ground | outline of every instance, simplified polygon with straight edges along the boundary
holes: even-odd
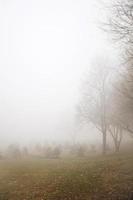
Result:
[[[6,160],[0,161],[0,200],[106,200],[127,200],[129,195],[133,190],[133,155],[118,155],[116,156],[112,155],[110,156],[102,157],[86,158],[78,159],[80,158],[48,159],[42,159],[36,158],[24,160]]]

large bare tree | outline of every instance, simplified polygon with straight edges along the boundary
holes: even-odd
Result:
[[[124,74],[122,71],[122,76],[121,80],[118,84],[117,86],[118,98],[119,104],[117,104],[118,106],[117,111],[119,108],[119,121],[120,121],[123,128],[124,129],[132,134],[133,134],[133,125],[132,127],[133,119],[133,1],[131,0],[117,0],[113,2],[111,16],[109,20],[109,27],[114,39],[119,42],[121,49],[123,49],[124,54],[122,54],[123,60],[124,58],[124,63],[123,65],[125,69]]]

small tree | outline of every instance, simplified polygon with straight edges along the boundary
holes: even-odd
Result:
[[[7,151],[7,155],[9,158],[20,159],[21,157],[21,151],[19,146],[14,144],[12,144],[8,146]]]
[[[22,156],[24,157],[28,157],[29,156],[29,152],[27,147],[25,145],[22,150]]]
[[[52,158],[52,147],[51,146],[47,146],[45,149],[45,150],[44,154],[46,158]]]
[[[77,148],[77,156],[82,158],[83,157],[86,155],[87,150],[85,145],[78,145]]]
[[[96,145],[95,144],[91,144],[90,147],[90,152],[93,154],[97,153],[96,152]],[[106,147],[106,149],[107,149],[107,148]]]
[[[61,147],[57,146],[53,148],[52,153],[52,157],[55,158],[59,158],[61,154],[62,150],[61,152]]]

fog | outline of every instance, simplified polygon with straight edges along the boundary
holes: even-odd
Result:
[[[85,70],[91,67],[91,61],[95,55],[99,55],[103,54],[109,56],[116,53],[106,34],[99,28],[101,23],[106,17],[106,12],[102,10],[99,1],[89,0],[70,0],[66,1],[58,0],[41,0],[37,1],[33,0],[25,0],[21,1],[13,0],[1,0],[0,3],[0,95],[0,143],[3,145],[11,143],[24,143],[28,144],[33,142],[52,141],[69,141],[74,137],[77,130],[75,126],[75,110],[79,97],[79,85]],[[99,133],[87,134],[89,128],[86,128],[82,133],[89,141],[98,140]],[[78,136],[81,140],[81,133],[78,133]],[[90,129],[92,131],[92,126]]]
[[[24,200],[28,199],[41,200],[83,200],[87,199],[100,200],[129,200],[133,199],[133,1],[128,0],[27,0],[0,0],[0,200]]]

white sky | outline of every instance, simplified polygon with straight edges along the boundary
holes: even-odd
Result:
[[[36,140],[64,138],[70,130],[74,115],[74,109],[78,99],[78,88],[82,74],[89,65],[91,59],[94,55],[112,51],[109,42],[107,42],[105,34],[98,28],[98,22],[104,18],[104,12],[94,0],[22,0],[0,0],[0,131],[1,141],[24,141]]]

